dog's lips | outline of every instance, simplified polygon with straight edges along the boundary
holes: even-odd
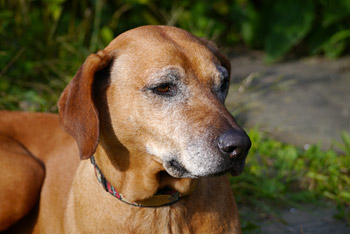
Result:
[[[199,176],[194,175],[189,172],[182,164],[175,159],[171,159],[171,160],[165,162],[164,165],[165,170],[172,176],[176,178],[198,178]]]
[[[225,173],[229,173],[233,176],[237,176],[240,175],[243,171],[245,164],[245,157],[242,158],[234,159],[230,164],[214,172],[208,172],[208,174],[201,175],[197,175],[190,172],[178,161],[174,159],[165,162],[164,165],[165,170],[172,176],[178,178],[196,178],[210,176],[221,176],[227,174]]]
[[[233,176],[237,176],[241,174],[243,172],[245,164],[245,160],[243,159],[239,159],[241,160],[234,160],[236,161],[232,163],[229,168],[223,170],[208,176],[221,176],[227,173],[229,173]]]
[[[233,166],[229,171],[232,176],[237,176],[241,174],[243,172],[245,164],[245,160],[241,160],[240,162],[236,162]]]
[[[245,166],[245,160],[247,156],[248,152],[244,152],[246,153],[241,153],[238,157],[233,159],[232,162],[232,166],[229,171],[232,176],[236,176],[240,175],[243,171]]]

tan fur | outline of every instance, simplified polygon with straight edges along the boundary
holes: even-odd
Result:
[[[103,50],[89,56],[62,94],[59,103],[61,125],[73,138],[60,129],[57,116],[49,114],[35,114],[12,112],[0,112],[0,132],[5,137],[0,137],[0,171],[16,179],[16,183],[31,184],[25,188],[36,198],[42,181],[43,171],[37,160],[41,160],[45,166],[46,174],[42,185],[38,209],[25,217],[9,231],[16,233],[169,233],[240,233],[238,212],[227,176],[211,177],[224,164],[218,155],[217,148],[213,143],[217,136],[227,129],[240,129],[212,88],[219,86],[222,78],[217,68],[218,64],[230,71],[229,61],[220,54],[214,44],[177,28],[161,26],[145,26],[126,32],[115,39]],[[195,188],[192,194],[169,206],[150,208],[134,207],[119,201],[104,190],[95,177],[93,165],[87,160],[78,159],[88,159],[92,154],[107,179],[130,201],[141,201],[154,195],[159,188],[168,187],[175,189],[181,193],[186,193]],[[4,229],[25,215],[35,203],[33,199],[29,202],[14,191],[7,191],[4,198],[0,200],[0,205],[14,197],[26,206],[21,212],[14,208],[0,214],[0,228]],[[147,86],[163,79],[172,79],[173,73],[179,85],[179,95],[170,100],[155,96]],[[188,170],[188,176],[182,176],[168,166],[169,157],[176,157]],[[15,173],[21,166],[20,157],[32,162],[22,172],[32,177]],[[8,184],[0,180],[0,189],[7,188]],[[6,214],[17,214],[8,222]],[[28,179],[35,180],[35,184],[28,183]]]
[[[10,137],[0,134],[0,176],[1,180],[0,205],[0,231],[8,228],[24,215],[29,212],[38,201],[40,189],[44,176],[44,167],[18,142]]]

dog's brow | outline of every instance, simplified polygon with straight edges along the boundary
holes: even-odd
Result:
[[[180,80],[183,76],[184,71],[183,70],[182,68],[173,66],[169,66],[171,67],[166,67],[156,71],[151,74],[152,82],[157,83],[170,82],[174,82]]]

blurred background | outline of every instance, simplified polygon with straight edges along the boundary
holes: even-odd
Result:
[[[350,0],[229,0],[183,0],[177,1],[153,0],[0,0],[0,109],[57,112],[56,103],[61,92],[89,54],[103,48],[117,35],[129,29],[148,24],[173,25],[187,30],[198,36],[213,40],[230,59],[232,66],[232,82],[229,96],[226,103],[229,109],[248,130],[253,143],[245,172],[240,177],[230,178],[239,205],[244,233],[350,233],[350,56]]]

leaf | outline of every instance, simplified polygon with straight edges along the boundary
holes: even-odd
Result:
[[[143,11],[143,13],[142,14],[144,18],[147,23],[148,24],[152,25],[156,25],[160,24],[159,20],[153,15],[151,13],[147,11]]]
[[[0,91],[5,91],[9,88],[10,84],[8,80],[4,79],[0,79]]]
[[[101,37],[104,43],[107,44],[112,40],[114,36],[113,33],[113,32],[109,27],[105,26],[103,27],[102,28],[100,32],[101,36]]]
[[[343,199],[347,202],[350,202],[350,191],[342,191],[344,192],[340,192],[339,197]]]
[[[338,22],[343,19],[347,17],[350,17],[350,1],[348,0],[333,0],[331,1],[323,1],[323,8],[322,6],[323,12],[323,18],[322,25],[323,27],[327,27]]]
[[[350,156],[350,133],[349,133],[345,131],[344,130],[341,134],[341,136],[342,142],[334,141],[333,143],[338,149],[342,150],[345,154],[345,155]]]
[[[247,18],[246,20],[242,22],[241,31],[242,37],[244,41],[248,46],[258,48],[262,46],[262,40],[266,32],[262,29],[264,28],[263,24],[263,20],[261,12],[257,10],[249,4],[247,7]]]
[[[326,28],[321,25],[323,24],[314,24],[307,37],[305,40],[311,54],[312,55],[314,55],[323,52],[323,47],[325,43],[329,42],[330,35],[332,35],[337,32],[338,28],[333,26],[329,27]]]
[[[260,231],[261,227],[258,225],[249,221],[245,221],[247,222],[242,222],[242,229],[243,233],[251,233],[256,231]]]
[[[347,46],[346,39],[350,38],[350,30],[343,30],[338,32],[330,38],[329,42],[324,45],[323,48],[327,56],[331,58],[335,58],[339,56],[340,56]]]
[[[265,61],[268,62],[274,62],[279,59],[291,49],[292,47],[300,42],[310,30],[314,17],[314,6],[313,1],[289,0],[283,1],[276,1],[274,5],[271,10],[270,17],[269,21],[271,26],[270,31],[265,41],[266,54]]]

